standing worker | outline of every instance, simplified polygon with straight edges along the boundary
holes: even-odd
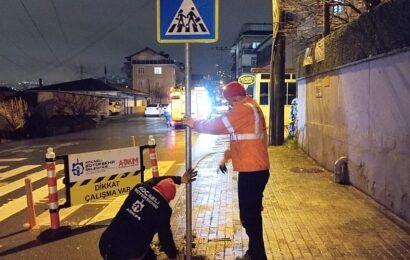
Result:
[[[172,126],[171,121],[171,104],[167,104],[169,105],[166,105],[164,112],[164,116],[166,120],[167,127],[171,127]]]
[[[230,134],[230,148],[224,154],[224,159],[219,168],[226,171],[224,164],[227,159],[231,159],[234,170],[239,172],[238,177],[238,193],[240,216],[241,222],[249,238],[249,242],[248,249],[245,255],[236,259],[245,259],[262,260],[267,259],[263,239],[262,214],[261,215],[263,192],[268,181],[269,177],[269,158],[267,148],[267,141],[266,124],[262,111],[256,102],[249,96],[247,96],[244,88],[239,82],[229,82],[222,94],[232,107],[232,109],[221,116],[208,120],[195,120],[191,118],[185,118],[184,123],[199,132],[214,134]]]
[[[168,204],[175,197],[176,191],[175,184],[188,183],[194,181],[197,174],[194,170],[186,171],[183,176],[169,176],[155,177],[145,182],[138,184],[132,189],[115,217],[100,238],[99,247],[101,255],[105,260],[121,260],[132,259],[149,260],[156,259],[156,255],[149,245],[157,232],[162,248],[170,259],[177,259],[177,251],[170,225],[170,221],[172,210]]]

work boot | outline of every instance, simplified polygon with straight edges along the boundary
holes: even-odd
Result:
[[[247,254],[242,255],[244,256],[236,257],[235,260],[251,260],[250,256],[246,253]]]

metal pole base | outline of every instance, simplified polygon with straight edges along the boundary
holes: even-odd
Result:
[[[64,226],[57,229],[48,229],[44,231],[42,231],[38,237],[39,240],[44,242],[53,241],[61,238],[65,236],[71,232],[71,227],[69,226]]]

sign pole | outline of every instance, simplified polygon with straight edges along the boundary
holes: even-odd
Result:
[[[218,21],[219,13],[218,8],[219,4],[219,0],[187,0],[177,1],[157,0],[157,41],[160,43],[185,43],[185,109],[185,116],[191,117],[191,95],[190,76],[191,72],[190,53],[190,47],[189,43],[209,43],[218,41]],[[186,259],[190,260],[192,255],[192,187],[189,182],[186,186]],[[191,131],[190,127],[186,127],[185,133],[186,165],[186,170],[192,169],[191,135]]]
[[[186,186],[186,259],[191,260],[192,252],[192,187],[190,182]],[[185,62],[186,66],[185,70],[186,74],[186,89],[185,94],[186,98],[185,105],[186,116],[189,117],[191,116],[191,95],[190,76],[191,70],[190,72],[191,67],[190,60],[190,47],[189,43],[185,43]],[[191,145],[192,147],[191,138],[191,127],[186,127],[185,143],[186,155],[186,170],[190,170],[192,166],[192,156]]]

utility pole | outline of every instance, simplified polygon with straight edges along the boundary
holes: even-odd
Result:
[[[323,37],[327,36],[330,32],[330,5],[328,0],[324,0],[323,9],[323,16],[324,18],[323,23],[324,27],[323,32]]]
[[[104,82],[107,83],[107,68],[105,64],[104,69]]]
[[[281,25],[277,36],[275,56],[275,62],[273,72],[274,70],[274,82],[273,87],[271,91],[271,99],[270,105],[273,109],[273,113],[270,113],[271,135],[270,145],[282,145],[284,141],[284,118],[285,90],[284,86],[285,64],[285,38],[284,34],[281,30]],[[283,17],[283,10],[280,15]]]
[[[83,65],[80,65],[80,79],[83,79],[84,77],[84,69]]]
[[[279,0],[272,0],[273,12],[273,23],[272,46],[272,50],[270,74],[270,96],[269,105],[270,109],[269,126],[269,145],[282,145],[284,141],[284,110],[285,90],[284,86],[285,64],[285,36],[283,32],[285,17],[284,12],[280,10]]]

